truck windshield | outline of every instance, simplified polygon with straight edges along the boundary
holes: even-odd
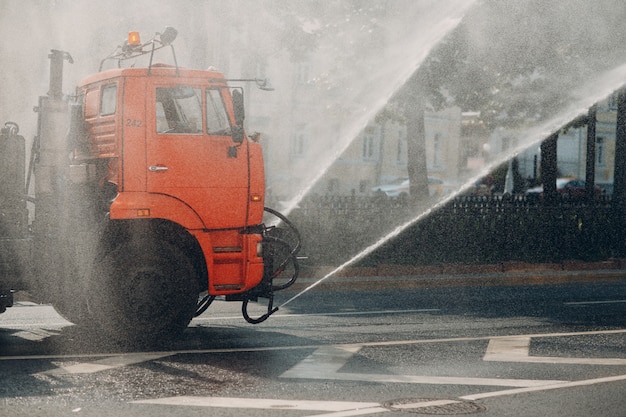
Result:
[[[186,86],[178,86],[169,88],[156,88],[156,127],[157,133],[164,134],[197,134],[202,133],[202,107],[201,90],[199,89]]]
[[[231,135],[230,125],[220,90],[216,89],[208,89],[206,94],[207,108],[207,133],[211,135]]]

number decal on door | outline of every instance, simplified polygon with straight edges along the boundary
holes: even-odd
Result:
[[[142,127],[142,120],[134,119],[127,119],[126,122],[126,126],[129,127],[135,127],[139,128]]]

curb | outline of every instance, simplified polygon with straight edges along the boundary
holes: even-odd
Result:
[[[500,264],[478,265],[464,265],[460,264],[423,266],[381,265],[374,267],[349,267],[333,273],[337,269],[332,267],[304,268],[299,279],[288,291],[301,291],[323,279],[315,288],[319,290],[364,290],[430,288],[469,286],[502,286],[551,285],[589,282],[626,282],[626,259],[612,259],[599,262],[565,261],[561,263],[552,263],[532,264],[521,262],[507,262]]]
[[[383,264],[371,267],[347,267],[334,273],[336,267],[326,266],[302,268],[301,276],[307,278],[321,278],[332,273],[336,277],[346,277],[359,276],[363,277],[372,276],[382,277],[387,276],[415,276],[448,275],[484,274],[503,273],[536,272],[571,271],[581,271],[626,270],[626,259],[619,259],[615,258],[604,261],[590,262],[571,260],[564,261],[560,263],[532,263],[511,261],[495,264],[456,264],[422,265],[416,266]]]

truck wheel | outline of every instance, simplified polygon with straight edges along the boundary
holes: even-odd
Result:
[[[80,327],[91,326],[92,320],[89,314],[86,304],[83,299],[81,294],[75,294],[71,300],[65,293],[63,298],[54,299],[52,302],[53,307],[58,314],[66,320]]]
[[[187,326],[193,317],[195,311],[199,289],[195,270],[191,262],[180,249],[164,241],[136,241],[132,240],[121,244],[109,251],[95,266],[88,296],[88,306],[96,327],[106,336],[123,342],[152,344],[158,342],[168,340],[180,334]]]

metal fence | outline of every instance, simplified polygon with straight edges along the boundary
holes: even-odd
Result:
[[[372,197],[312,196],[301,202],[300,207],[291,213],[290,217],[299,228],[304,239],[304,249],[312,265],[339,265],[377,242],[402,224],[410,225],[359,262],[362,265],[389,264],[414,265],[430,265],[442,263],[498,263],[507,261],[542,262],[559,262],[565,260],[603,260],[615,256],[621,251],[623,235],[615,232],[617,223],[614,206],[608,195],[592,201],[560,199],[550,206],[544,205],[540,199],[530,199],[525,196],[462,196],[446,202],[418,220],[412,221],[424,210],[416,210],[407,199],[379,196]]]

